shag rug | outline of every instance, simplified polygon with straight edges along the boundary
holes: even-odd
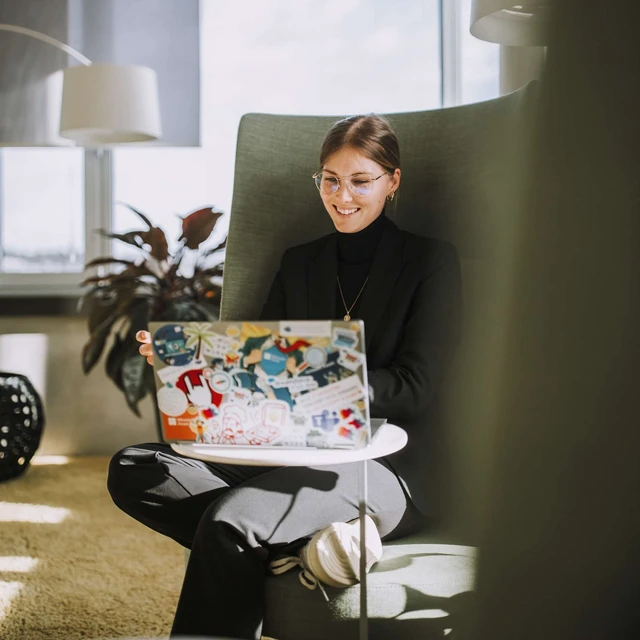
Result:
[[[68,464],[34,464],[19,478],[0,484],[0,637],[4,640],[63,640],[164,636],[169,633],[184,573],[184,550],[176,543],[146,528],[115,507],[106,489],[108,458],[104,457],[69,458]]]

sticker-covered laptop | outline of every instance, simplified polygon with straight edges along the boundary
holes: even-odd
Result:
[[[204,322],[151,322],[149,327],[153,349],[156,387],[164,441],[172,443],[194,443],[215,445],[350,449],[369,445],[371,434],[369,417],[367,372],[362,321]]]

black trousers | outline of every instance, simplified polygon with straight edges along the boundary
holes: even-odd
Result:
[[[353,463],[328,467],[260,467],[217,464],[188,458],[176,453],[167,444],[149,443],[124,448],[111,459],[107,487],[115,504],[126,513],[152,529],[173,539],[191,551],[172,629],[172,636],[188,635],[215,636],[259,640],[262,626],[264,582],[268,558],[281,552],[291,553],[304,544],[310,536],[334,522],[352,520],[358,516],[358,465]],[[368,507],[383,540],[409,534],[424,525],[424,520],[405,493],[397,477],[388,464],[383,460],[368,462]]]

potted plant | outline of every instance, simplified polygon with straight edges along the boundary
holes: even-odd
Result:
[[[87,375],[97,364],[111,337],[105,360],[106,374],[124,394],[127,404],[136,415],[141,416],[137,404],[150,391],[155,397],[153,371],[138,351],[139,344],[135,337],[138,331],[147,329],[149,321],[205,321],[218,319],[225,240],[216,247],[201,250],[202,243],[209,238],[222,214],[211,207],[200,208],[182,218],[182,231],[176,251],[170,254],[164,230],[153,225],[146,215],[126,204],[143,221],[147,228],[119,234],[99,230],[102,235],[132,245],[139,253],[139,259],[127,260],[111,257],[101,257],[87,263],[85,268],[111,269],[108,273],[87,277],[81,285],[89,287],[80,299],[79,307],[88,317],[89,338],[82,350],[82,368]],[[182,268],[189,253],[195,259],[192,270],[187,274]],[[122,266],[122,270],[114,271],[116,266]]]

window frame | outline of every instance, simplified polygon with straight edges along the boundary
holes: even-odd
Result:
[[[98,235],[94,229],[112,229],[113,189],[112,169],[113,165],[113,153],[108,149],[85,149],[84,183],[85,187],[85,263],[99,256],[111,255],[110,239]],[[441,108],[458,105],[461,101],[461,65],[462,45],[459,33],[462,0],[439,0],[441,93],[440,100]],[[84,279],[81,273],[0,273],[0,298],[33,297],[63,297],[78,298],[82,293],[79,283]]]

